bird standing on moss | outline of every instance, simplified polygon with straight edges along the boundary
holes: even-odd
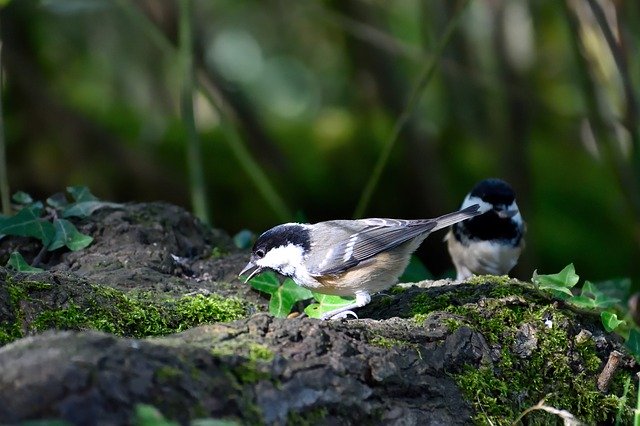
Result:
[[[457,273],[457,280],[464,280],[473,275],[489,274],[494,275],[506,275],[516,265],[525,244],[524,235],[526,227],[519,210],[515,198],[515,193],[510,185],[501,179],[489,178],[478,183],[465,198],[461,208],[478,203],[484,213],[469,219],[454,224],[445,237],[448,244],[448,249]]]
[[[434,219],[409,220],[385,219],[336,220],[309,224],[290,223],[279,225],[263,233],[254,244],[249,263],[239,274],[242,275],[252,270],[245,282],[264,269],[270,269],[291,278],[299,285],[319,293],[342,296],[356,296],[352,304],[324,313],[323,319],[332,318],[352,309],[366,305],[371,300],[371,294],[385,290],[394,285],[407,266],[411,255],[430,233],[482,213],[478,205],[469,204],[459,211],[447,214]]]

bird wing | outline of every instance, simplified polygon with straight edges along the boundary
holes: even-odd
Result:
[[[351,221],[341,220],[319,223],[315,226],[326,228],[318,235],[332,235],[331,241],[316,241],[318,252],[326,253],[324,258],[316,260],[317,264],[308,266],[309,272],[313,275],[318,276],[341,273],[380,253],[397,247],[419,236],[451,225],[479,214],[479,206],[475,204],[462,210],[447,214],[434,219],[409,220],[376,218]]]
[[[365,219],[356,221],[333,221],[321,224],[331,227],[333,236],[338,228],[344,237],[331,246],[325,248],[326,255],[316,266],[311,268],[309,272],[313,275],[319,276],[331,274],[339,274],[380,253],[394,248],[434,229],[438,222],[432,219],[420,220],[372,219]]]

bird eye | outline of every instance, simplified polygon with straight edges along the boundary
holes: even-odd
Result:
[[[255,253],[255,255],[259,258],[260,258],[264,257],[265,253],[263,249],[258,249]]]

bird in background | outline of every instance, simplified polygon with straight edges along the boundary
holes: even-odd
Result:
[[[481,181],[475,185],[465,198],[462,204],[462,209],[470,205],[478,204],[485,213],[454,224],[445,237],[450,255],[456,270],[458,280],[464,280],[473,275],[507,275],[517,263],[520,255],[525,245],[524,236],[526,228],[515,199],[515,192],[507,182],[496,178],[490,178]]]
[[[352,304],[325,313],[321,319],[342,317],[352,309],[364,306],[371,301],[371,295],[389,288],[394,285],[407,266],[411,255],[430,233],[450,226],[460,221],[474,217],[482,212],[478,204],[467,204],[462,210],[431,219],[409,220],[375,218],[355,220],[334,220],[311,224],[291,223],[281,224],[263,233],[254,244],[249,262],[239,275],[243,275],[252,269],[245,282],[263,270],[270,269],[291,278],[299,285],[319,293],[342,296],[356,296]]]

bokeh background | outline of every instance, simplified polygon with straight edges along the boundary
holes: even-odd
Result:
[[[526,252],[514,275],[528,279],[534,270],[552,274],[572,261],[581,277],[595,281],[629,276],[640,286],[640,148],[637,99],[640,92],[640,2],[634,1],[588,0],[335,0],[331,1],[165,0],[3,0],[0,12],[3,76],[2,102],[10,187],[42,199],[72,184],[86,185],[101,199],[123,202],[161,200],[182,205],[232,235],[245,228],[257,232],[287,220],[315,221],[358,216],[431,217],[456,209],[474,183],[491,175],[511,182],[528,225]],[[437,277],[452,269],[440,235],[431,237],[418,254]]]

